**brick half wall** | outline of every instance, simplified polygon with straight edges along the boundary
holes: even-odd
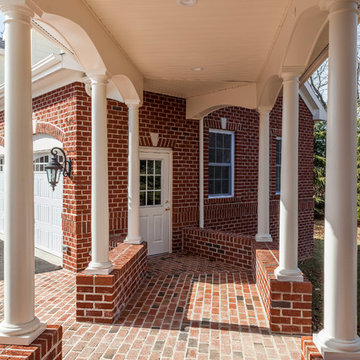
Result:
[[[269,323],[270,329],[274,332],[285,334],[312,334],[312,284],[305,277],[303,282],[281,282],[276,279],[274,272],[278,265],[278,250],[272,250],[264,244],[258,244],[255,246],[256,262],[256,281],[261,298],[263,302]]]
[[[228,264],[235,265],[248,270],[252,270],[252,244],[254,237],[250,236],[203,228],[198,228],[192,227],[183,229],[183,251],[215,261],[222,261]]]
[[[147,266],[147,248],[146,243],[139,245],[134,245],[121,243],[110,252],[110,259],[113,263],[115,268],[110,275],[90,275],[83,273],[76,274],[76,320],[80,322],[105,323],[113,323],[119,316],[145,277]]]
[[[28,346],[8,345],[0,345],[0,360],[18,359],[19,360],[62,360],[62,327],[58,325],[47,325],[46,330]]]
[[[311,336],[307,337],[302,337],[301,340],[301,360],[310,360],[323,359],[322,355],[321,354],[315,345]]]

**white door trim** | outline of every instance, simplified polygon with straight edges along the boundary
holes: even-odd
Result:
[[[139,158],[140,156],[140,159],[142,154],[146,154],[148,156],[152,154],[164,154],[169,156],[168,182],[169,186],[169,201],[170,205],[169,224],[169,253],[172,253],[172,224],[173,202],[173,198],[172,194],[173,188],[173,150],[170,148],[166,148],[148,147],[140,146],[139,149]]]

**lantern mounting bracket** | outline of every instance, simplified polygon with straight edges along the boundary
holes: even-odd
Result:
[[[71,158],[67,159],[65,152],[61,148],[57,147],[53,147],[50,152],[52,156],[58,158],[58,151],[60,151],[63,156],[64,159],[62,164],[59,163],[61,166],[64,177],[70,177],[71,173]]]
[[[50,152],[52,157],[46,167],[46,171],[48,176],[48,180],[54,191],[59,179],[62,172],[64,177],[70,177],[71,173],[71,158],[67,159],[65,152],[60,147],[53,147]],[[58,158],[59,154],[63,156],[63,160],[62,163],[59,163]]]

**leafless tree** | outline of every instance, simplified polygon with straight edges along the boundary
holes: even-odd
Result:
[[[309,79],[309,83],[317,97],[326,110],[327,108],[327,102],[328,80],[328,59],[326,59],[312,75]],[[360,27],[358,27],[358,46],[357,51],[358,57],[357,55],[358,60],[357,73],[357,82],[358,86],[357,94],[358,110],[360,107]],[[360,117],[360,111],[357,116]]]

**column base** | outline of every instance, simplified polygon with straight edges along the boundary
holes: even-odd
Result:
[[[141,236],[135,237],[130,237],[128,235],[124,241],[124,243],[130,244],[139,245],[143,242]]]
[[[272,242],[273,240],[270,234],[256,234],[255,239],[258,242]]]
[[[7,324],[3,322],[0,325],[0,344],[11,345],[29,345],[40,335],[46,330],[46,324],[40,322],[36,316],[34,320],[24,325],[25,326]]]
[[[107,275],[111,273],[113,271],[114,267],[112,263],[113,262],[108,261],[110,262],[102,263],[90,262],[88,266],[85,270],[85,274],[96,275],[96,274],[103,275]]]
[[[280,266],[275,269],[274,273],[278,281],[298,282],[303,282],[303,276],[300,270],[301,269],[291,270],[290,270],[282,268]]]
[[[314,343],[322,355],[324,360],[351,360],[360,359],[360,339],[358,335],[353,341],[338,340],[331,338],[326,335],[325,330],[323,330],[319,333],[314,335],[313,338]]]

